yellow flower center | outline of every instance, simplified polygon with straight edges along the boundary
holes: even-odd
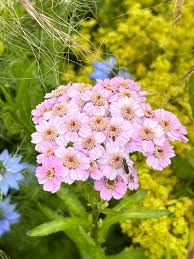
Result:
[[[80,165],[80,163],[76,156],[77,155],[70,154],[68,154],[64,156],[63,161],[63,165],[68,168],[71,169],[75,169],[79,167]]]
[[[53,127],[49,128],[45,131],[44,131],[42,136],[44,141],[47,141],[45,140],[50,141],[54,141],[57,137],[58,136],[58,132],[56,128],[51,128]]]
[[[108,162],[109,165],[113,168],[117,169],[122,167],[123,165],[123,156],[122,154],[118,152],[119,153],[116,153],[112,155],[111,156]]]
[[[148,140],[146,141],[151,140],[152,140],[154,136],[154,132],[152,131],[153,130],[147,127],[145,127],[141,129],[140,132],[140,136],[142,140]]]

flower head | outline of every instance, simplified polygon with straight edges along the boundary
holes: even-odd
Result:
[[[110,111],[113,117],[114,116],[119,116],[123,118],[124,120],[131,121],[138,120],[138,119],[143,117],[144,113],[140,103],[138,103],[138,101],[133,98],[124,97],[119,99],[118,100],[117,102],[113,102],[110,106]]]
[[[102,155],[104,151],[104,147],[101,145],[104,141],[105,140],[105,136],[103,133],[99,132],[96,132],[88,131],[84,133],[84,137],[80,138],[75,147],[80,150],[87,155],[90,159],[94,160],[99,159]]]
[[[68,113],[64,120],[64,124],[65,132],[63,133],[76,133],[78,137],[84,135],[85,131],[89,129],[88,120],[89,120],[88,116],[84,113],[76,112],[70,112],[72,113]]]
[[[36,125],[36,128],[37,132],[33,133],[32,136],[32,143],[37,144],[36,148],[37,148],[38,151],[41,150],[41,146],[45,141],[54,142],[55,142],[59,135],[64,134],[66,131],[63,120],[60,119],[60,118],[56,118],[48,121],[43,120],[40,124]]]
[[[133,162],[130,158],[129,154],[137,151],[142,153],[146,158],[147,164],[156,170],[161,170],[170,164],[170,160],[175,154],[172,146],[169,141],[179,141],[188,142],[186,137],[187,131],[175,115],[162,109],[152,110],[150,104],[146,102],[146,92],[141,90],[140,85],[127,77],[127,73],[123,76],[112,77],[113,74],[119,72],[115,67],[116,61],[114,57],[110,57],[110,61],[95,62],[94,66],[96,70],[91,77],[98,80],[94,86],[83,83],[73,83],[66,86],[60,86],[45,96],[46,100],[33,111],[33,120],[36,125],[36,132],[32,134],[32,143],[36,144],[35,149],[40,153],[37,157],[37,162],[42,165],[37,168],[36,173],[39,182],[46,191],[55,192],[60,188],[61,182],[71,184],[76,181],[85,181],[89,178],[94,185],[95,189],[100,191],[100,195],[102,199],[109,200],[112,198],[119,199],[123,196],[127,189],[136,190],[139,186],[137,173],[133,166]]]
[[[171,164],[171,162],[170,158],[174,157],[175,155],[173,148],[168,142],[167,142],[162,145],[163,146],[155,145],[154,145],[150,151],[146,153],[146,157],[147,157],[146,161],[147,165],[151,166],[153,169],[158,170],[162,170],[170,164]]]
[[[67,148],[59,147],[55,152],[55,154],[61,161],[63,165],[66,177],[64,178],[64,182],[70,183],[76,180],[86,181],[87,180],[89,176],[89,172],[88,170],[90,166],[90,161],[88,157],[84,154],[76,149],[71,147]]]
[[[104,60],[100,62],[98,61],[93,62],[93,65],[95,72],[94,71],[91,75],[90,73],[90,79],[94,80],[98,80],[99,79],[103,80],[114,77],[118,72],[118,77],[129,78],[131,77],[130,73],[127,72],[123,70],[118,70],[116,66],[116,64],[117,62],[115,57],[114,56],[110,56],[107,61]]]
[[[40,153],[37,157],[37,162],[40,163],[44,162],[44,160],[48,157],[53,156],[54,154],[55,149],[58,147],[56,143],[55,142],[45,141],[41,146],[40,148],[41,154]]]
[[[23,178],[22,170],[27,169],[29,165],[27,163],[23,163],[21,162],[22,156],[19,155],[15,156],[11,156],[6,149],[0,155],[0,192],[5,195],[7,195],[9,189],[13,189],[18,190],[19,188],[18,182],[19,183]]]
[[[95,70],[90,76],[91,79],[94,80],[101,79],[103,80],[111,77],[111,74],[116,64],[116,58],[112,56],[111,55],[107,61],[100,61],[102,62],[95,61],[93,64],[93,66]]]
[[[40,104],[36,106],[36,109],[32,110],[32,121],[36,124],[40,123],[42,121],[45,114],[45,113],[49,112],[52,108],[54,104],[54,100],[51,99],[47,100],[47,99],[45,100]]]
[[[87,113],[90,116],[96,116],[100,115],[102,116],[107,115],[108,109],[108,100],[109,94],[105,89],[101,90],[97,89],[98,90],[90,90],[86,92],[82,95],[82,98],[86,103],[83,108],[83,111]]]
[[[61,160],[54,156],[49,156],[49,157],[44,159],[42,162],[42,166],[37,167],[36,172],[36,177],[38,178],[38,182],[43,185],[43,189],[46,191],[52,192],[53,193],[59,190],[60,186],[62,181],[66,175],[66,173],[64,169]]]
[[[66,95],[67,91],[67,87],[63,86],[65,85],[61,85],[59,86],[55,89],[50,92],[52,93],[47,93],[45,96],[45,98],[54,98],[52,97],[56,98],[60,97],[64,95]]]
[[[156,119],[159,123],[163,129],[167,137],[170,141],[181,140],[182,140],[182,137],[187,134],[187,131],[184,129],[181,133],[181,127],[183,130],[183,127],[180,122],[174,114],[168,111],[166,111],[163,109],[158,109],[154,111],[154,114]]]
[[[2,201],[0,201],[0,237],[5,233],[10,231],[10,225],[13,224],[17,223],[19,221],[20,215],[15,211],[16,205],[10,204],[10,197],[8,197]]]
[[[101,171],[98,167],[97,161],[96,163],[94,160],[90,160],[90,166],[88,170],[89,170],[90,176],[92,179],[96,180],[100,180],[103,176]]]
[[[100,191],[100,197],[104,200],[105,200],[109,201],[111,198],[120,199],[123,197],[127,190],[127,186],[123,180],[121,176],[117,176],[114,180],[111,180],[105,177],[104,177],[100,180],[96,180],[94,183],[94,188],[98,191]]]
[[[127,121],[126,121],[122,118],[118,116],[116,117],[112,117],[108,123],[106,130],[107,138],[110,141],[116,142],[119,145],[123,145],[127,143],[130,139],[133,133],[133,129],[131,124]]]
[[[133,163],[130,159],[128,154],[123,147],[119,146],[118,143],[110,142],[111,143],[107,143],[105,148],[106,150],[103,155],[98,161],[99,167],[102,172],[103,175],[111,180],[115,179],[117,175],[119,175],[123,174],[124,170],[123,160],[125,159],[128,166],[130,167],[134,164]]]
[[[128,172],[130,173],[126,175],[128,188],[129,189],[133,191],[133,190],[137,190],[139,186],[138,178],[136,170],[133,168]]]
[[[152,119],[150,119],[146,118],[139,129],[139,136],[141,140],[142,144],[142,148],[143,152],[145,152],[150,149],[153,148],[154,144],[158,145],[162,145],[165,141],[165,137],[164,132],[162,128],[158,123],[158,122]]]

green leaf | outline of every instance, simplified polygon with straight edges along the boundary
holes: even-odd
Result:
[[[74,242],[79,250],[82,257],[82,258],[87,259],[103,259],[104,257],[104,252],[102,248],[96,246],[96,244],[92,238],[91,238],[90,234],[85,231],[83,227],[88,228],[88,223],[87,219],[79,218],[62,218],[64,219],[59,219],[48,222],[40,225],[41,226],[36,227],[30,231],[28,233],[29,236],[44,236],[61,231],[64,231],[67,236]]]
[[[75,193],[73,193],[67,188],[61,188],[60,191],[57,192],[57,196],[64,202],[71,216],[85,216],[87,214],[85,209],[84,207],[78,198]]]
[[[147,191],[145,190],[138,190],[136,193],[129,196],[124,197],[119,203],[119,204],[114,207],[113,210],[115,211],[119,211],[123,209],[128,209],[129,207],[130,206],[135,204],[143,200],[145,197],[147,193]]]
[[[194,166],[193,168],[191,163],[190,163],[185,159],[180,156],[176,156],[172,161],[174,166],[175,166],[175,169],[176,175],[182,179],[187,180],[194,180]],[[188,157],[189,160],[191,160],[191,157]]]
[[[107,233],[111,225],[115,224],[115,223],[124,221],[128,219],[138,219],[157,218],[162,216],[166,216],[170,213],[166,210],[148,210],[142,209],[136,208],[138,209],[133,209],[120,213],[115,213],[115,215],[109,215],[104,219],[102,227],[99,230],[99,235],[98,237],[100,242],[102,242],[105,240],[106,236]]]
[[[189,150],[185,150],[185,152],[184,153],[187,160],[191,166],[192,167],[194,168],[194,156],[193,152],[192,152]]]
[[[0,90],[3,94],[8,104],[11,105],[13,102],[11,95],[6,89],[6,88],[0,85]]]
[[[46,206],[43,205],[39,203],[38,206],[42,212],[48,219],[53,220],[59,218],[59,219],[63,219],[65,218],[61,216],[57,214],[57,213]]]
[[[70,229],[74,227],[79,227],[77,226],[83,225],[87,226],[88,225],[87,220],[79,218],[65,218],[61,219],[57,219],[46,223],[44,223],[34,228],[27,233],[30,236],[44,236],[61,231],[65,231],[66,229]]]
[[[119,253],[114,255],[106,256],[107,259],[146,259],[147,257],[145,255],[143,250],[141,249],[134,249],[128,248],[130,249],[125,249],[125,250]]]
[[[75,243],[80,252],[82,258],[87,259],[103,259],[104,257],[104,252],[102,248],[97,246],[96,244],[89,234],[85,232],[83,228],[82,227],[78,227],[78,228],[69,229],[68,233],[66,230],[66,233]]]
[[[192,111],[193,117],[194,119],[194,74],[192,74],[189,79],[188,85],[189,91],[189,101]]]
[[[31,121],[31,111],[36,105],[37,104],[42,101],[43,95],[43,91],[37,75],[37,65],[35,61],[30,63],[29,62],[28,60],[24,59],[12,70],[14,70],[14,74],[16,78],[20,78],[20,79],[16,81],[16,93],[15,104],[16,110],[19,114],[19,118],[23,124],[23,128],[28,131],[29,135],[30,133],[31,135],[33,128]],[[23,75],[25,75],[25,78],[23,78]]]
[[[4,52],[5,48],[4,44],[1,40],[0,43],[0,56],[2,56]]]

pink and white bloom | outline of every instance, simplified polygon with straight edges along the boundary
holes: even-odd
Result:
[[[141,89],[140,85],[132,80],[128,79],[125,79],[121,77],[114,77],[113,79],[112,77],[112,82],[113,80],[114,84],[116,84],[118,89],[120,88],[133,90],[134,91],[138,91],[136,92],[140,91],[140,87]]]
[[[52,109],[44,113],[44,119],[46,120],[53,119],[57,117],[61,117],[65,116],[68,110],[67,105],[65,102],[63,103],[57,103],[53,105]]]
[[[53,105],[54,105],[54,101],[52,100],[44,100],[41,104],[37,105],[35,109],[33,110],[32,111],[32,121],[35,123],[33,124],[38,124],[42,122],[44,114],[52,109]]]
[[[58,147],[56,143],[54,142],[52,142],[46,141],[41,144],[43,145],[38,146],[41,148],[38,151],[42,153],[38,155],[37,158],[37,163],[41,164],[42,162],[43,164],[44,160],[51,156],[55,155],[54,154],[55,149]]]
[[[100,180],[103,176],[101,171],[98,167],[98,165],[96,161],[92,160],[90,160],[90,166],[88,170],[89,170],[90,176],[92,179],[96,180]]]
[[[78,132],[66,132],[66,133],[59,136],[56,140],[57,145],[59,146],[66,147],[66,148],[69,147],[73,147],[78,144],[81,138],[77,133]]]
[[[103,116],[108,114],[109,104],[108,105],[108,100],[109,94],[104,90],[89,90],[87,91],[81,95],[81,97],[86,103],[83,108],[83,111],[87,113],[90,116],[96,116],[100,115]]]
[[[84,136],[86,131],[90,129],[89,124],[89,120],[88,116],[84,113],[76,112],[71,112],[67,114],[64,120],[64,124],[66,129],[66,132],[72,133],[74,132],[78,134],[80,136]]]
[[[142,106],[143,110],[144,110],[144,114],[145,118],[154,118],[155,115],[153,110],[152,109],[150,104],[146,103],[145,102]]]
[[[113,81],[115,80],[110,79],[107,79],[103,80],[97,80],[97,83],[95,87],[98,89],[106,89],[109,93],[111,96],[114,92],[115,94],[118,89],[118,85]]]
[[[89,130],[84,133],[84,137],[80,138],[78,142],[76,143],[75,147],[86,154],[90,159],[95,160],[100,158],[104,152],[105,150],[103,146],[101,145],[105,140],[105,136],[103,133],[99,132],[93,132]]]
[[[180,124],[178,129],[175,131],[177,131],[179,136],[178,139],[178,140],[183,142],[186,143],[189,141],[187,137],[184,135],[187,135],[187,131],[185,127],[184,126]]]
[[[144,112],[142,108],[142,105],[136,100],[132,98],[122,97],[124,98],[120,98],[117,102],[112,102],[110,106],[110,111],[112,116],[115,117],[121,117],[125,120],[130,121],[138,121],[138,119],[142,118],[144,114]]]
[[[140,138],[139,139],[139,134],[137,130],[137,125],[133,124],[134,128],[136,127],[136,130],[134,130],[132,135],[129,141],[127,142],[126,146],[126,150],[128,153],[132,153],[137,151],[142,152],[142,142]]]
[[[89,121],[89,125],[92,131],[97,132],[99,132],[104,135],[104,138],[106,138],[106,132],[105,132],[107,125],[108,121],[107,117],[103,116],[94,116],[90,117]]]
[[[130,122],[126,121],[122,118],[118,116],[116,117],[112,117],[109,121],[106,130],[107,140],[116,142],[119,145],[123,145],[127,143],[130,139],[133,133],[133,130],[132,125]]]
[[[59,159],[54,156],[50,156],[50,157],[44,159],[44,161],[42,161],[42,166],[37,167],[36,172],[36,177],[38,178],[38,182],[43,185],[43,189],[46,191],[51,192],[53,193],[58,191],[60,188],[61,183],[65,173],[61,162],[60,159]]]
[[[64,127],[64,123],[60,118],[56,118],[48,121],[42,121],[40,124],[36,125],[36,132],[32,134],[32,140],[31,142],[39,145],[39,149],[40,147],[41,149],[40,144],[41,145],[46,141],[52,142],[56,141],[57,137],[60,135],[65,133],[66,132],[66,128]]]
[[[137,190],[139,186],[139,182],[137,172],[134,168],[132,168],[129,173],[126,177],[127,177],[128,189],[132,190],[130,191]]]
[[[73,98],[71,99],[75,98],[80,97],[81,94],[87,91],[93,87],[89,84],[81,83],[74,83],[70,86],[72,87],[69,87],[67,93],[68,97]]]
[[[88,91],[91,87],[91,85],[82,83],[74,83],[76,84],[72,84],[71,88],[69,89],[67,94],[71,99],[70,103],[72,107],[70,107],[70,111],[72,112],[74,111],[78,112],[83,112],[83,108],[86,102],[85,101],[82,97],[82,94]]]
[[[166,139],[162,128],[158,123],[158,122],[152,119],[150,119],[146,118],[143,122],[139,129],[139,136],[141,140],[142,150],[144,152],[149,152],[149,150],[151,150],[155,144],[158,145],[163,145]]]
[[[146,154],[147,159],[146,160],[147,165],[151,167],[156,170],[162,170],[166,167],[171,164],[171,160],[170,159],[175,156],[175,153],[172,146],[167,142],[165,142],[164,145],[160,146],[156,145]]]
[[[122,175],[124,172],[124,167],[123,160],[125,159],[128,166],[128,167],[132,167],[133,163],[128,154],[124,148],[118,145],[118,143],[110,142],[111,143],[107,143],[105,147],[106,151],[100,159],[98,160],[99,168],[102,172],[103,176],[111,180],[114,180],[117,176],[118,175]]]
[[[53,98],[62,97],[60,96],[66,95],[66,93],[69,86],[70,88],[70,85],[67,86],[61,85],[59,86],[55,89],[51,91],[52,92],[46,94],[45,97],[46,98]]]
[[[146,102],[146,92],[141,91],[139,84],[129,79],[125,79],[120,77],[115,77],[111,79],[98,80],[94,87],[90,85],[82,83],[74,83],[67,86],[61,85],[50,93],[45,95],[46,100],[38,106],[32,112],[32,119],[36,128],[36,132],[32,134],[32,143],[36,144],[35,149],[40,153],[37,157],[37,162],[42,165],[37,168],[36,173],[39,182],[46,191],[55,192],[60,188],[61,182],[71,184],[77,180],[85,181],[89,178],[93,179],[95,189],[99,191],[102,199],[109,200],[112,198],[119,199],[124,195],[127,189],[136,190],[139,186],[137,173],[133,166],[133,162],[128,154],[137,151],[142,153],[146,158],[146,163],[154,169],[161,170],[171,163],[171,159],[175,154],[173,148],[168,141],[179,141],[188,142],[186,136],[187,132],[185,128],[173,113],[160,109],[153,111],[150,105]]]
[[[60,101],[59,100],[55,101],[54,105],[53,105],[52,109],[49,110],[45,112],[43,118],[46,120],[55,119],[53,118],[59,117],[63,117],[69,112],[79,112],[80,110],[80,108],[76,103],[69,100],[67,96],[62,99],[64,100],[61,100],[62,97],[58,97],[60,98]]]
[[[124,182],[121,176],[117,176],[114,180],[107,179],[109,178],[104,177],[100,180],[96,180],[94,183],[94,188],[101,193],[100,194],[101,199],[108,201],[112,198],[119,199],[120,199],[123,197],[127,190],[127,186]]]
[[[78,180],[85,181],[87,180],[89,176],[89,172],[88,170],[90,166],[90,161],[88,157],[84,154],[81,152],[80,152],[74,148],[70,147],[69,148],[59,147],[59,148],[55,150],[55,155],[59,158],[60,158],[63,164],[65,173],[69,177],[63,181],[69,183],[69,181],[74,180],[72,181]]]
[[[159,123],[163,129],[167,137],[170,141],[181,140],[181,136],[187,134],[186,129],[185,129],[183,134],[180,133],[181,124],[180,122],[174,114],[168,111],[166,111],[163,109],[158,109],[154,111],[155,117],[155,118]]]
[[[145,92],[139,91],[141,92],[137,92],[133,90],[127,89],[119,88],[119,91],[110,97],[109,100],[110,104],[112,102],[116,102],[121,98],[125,98],[125,97],[129,98],[133,98],[135,100],[140,103],[144,103],[146,101]]]

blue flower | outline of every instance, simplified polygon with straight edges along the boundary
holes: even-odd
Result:
[[[90,75],[90,79],[95,80],[99,79],[103,80],[106,79],[111,78],[117,75],[118,76],[126,78],[130,78],[130,73],[123,71],[122,70],[118,72],[116,65],[117,62],[115,57],[111,55],[107,61],[104,60],[100,62],[98,61],[93,62],[93,66],[95,71],[91,74]]]
[[[95,70],[95,72],[90,75],[90,79],[95,80],[99,79],[103,80],[109,78],[110,76],[110,75],[114,69],[116,64],[116,58],[112,56],[110,56],[108,60],[109,61],[103,61],[99,62],[97,61],[93,62],[93,66]]]
[[[19,213],[15,212],[15,209],[16,205],[10,205],[10,197],[8,197],[2,201],[0,201],[0,237],[5,233],[9,231],[10,231],[10,225],[13,224],[17,223],[20,217]]]
[[[17,190],[19,189],[18,181],[19,182],[23,179],[22,170],[29,168],[27,163],[20,163],[22,156],[18,155],[19,156],[11,156],[6,149],[0,155],[0,192],[5,195],[7,195],[9,188]]]

